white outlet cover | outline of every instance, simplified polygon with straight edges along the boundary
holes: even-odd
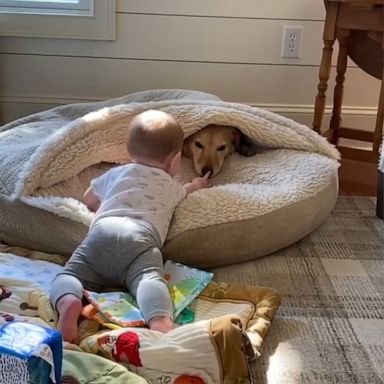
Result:
[[[284,25],[283,30],[282,36],[281,55],[282,58],[300,58],[302,52],[303,30],[304,30],[303,26]]]

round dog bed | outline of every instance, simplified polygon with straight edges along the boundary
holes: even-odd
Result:
[[[161,109],[172,114],[179,120],[186,137],[210,124],[235,126],[264,149],[260,153],[248,158],[236,153],[228,158],[222,170],[212,181],[212,188],[201,190],[190,195],[177,207],[163,251],[165,257],[187,264],[206,268],[244,261],[273,252],[298,240],[321,224],[334,207],[338,188],[337,176],[338,152],[323,138],[308,128],[275,114],[240,104],[222,102],[213,96],[195,93],[191,97],[187,92],[181,97],[174,97],[171,90],[142,95],[135,103],[134,98],[84,106],[65,106],[26,118],[5,127],[0,135],[0,152],[7,156],[0,156],[0,184],[0,227],[1,241],[17,246],[22,246],[43,251],[69,255],[79,243],[85,234],[92,215],[80,201],[83,192],[91,179],[113,165],[128,162],[125,146],[126,129],[132,117],[146,109]],[[182,178],[189,181],[194,176],[190,159],[183,159]],[[179,96],[181,91],[172,91]],[[8,150],[11,142],[13,151]]]

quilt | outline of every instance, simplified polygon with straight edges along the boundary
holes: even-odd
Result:
[[[208,384],[229,383],[253,383],[250,365],[260,354],[265,339],[281,300],[280,294],[275,289],[260,287],[247,287],[235,284],[210,282],[190,305],[194,315],[194,322],[178,326],[166,335],[143,327],[122,327],[118,329],[109,329],[92,320],[85,319],[80,323],[81,341],[79,346],[68,344],[64,345],[69,351],[86,352],[100,356],[126,367],[129,371],[137,374],[149,383],[176,384],[189,383]],[[48,260],[56,257],[51,255],[0,245],[0,264],[5,267],[0,270],[1,293],[0,314],[28,321],[39,321],[54,327],[56,322],[55,311],[50,307],[47,291],[54,276],[63,267]],[[18,251],[25,256],[8,253],[12,248],[12,252]]]

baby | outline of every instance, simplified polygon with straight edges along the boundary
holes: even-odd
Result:
[[[132,163],[114,168],[92,181],[84,196],[84,202],[95,214],[88,233],[66,264],[65,268],[53,281],[50,294],[52,303],[59,313],[58,329],[62,332],[64,340],[79,343],[78,321],[82,307],[83,289],[99,291],[107,287],[123,287],[135,297],[139,307],[150,329],[166,333],[174,328],[172,303],[163,274],[163,261],[161,251],[175,207],[188,194],[201,188],[207,187],[209,174],[194,179],[189,183],[182,185],[174,178],[180,170],[183,133],[177,121],[170,115],[160,111],[150,110],[135,117],[130,124],[127,140],[127,147]]]

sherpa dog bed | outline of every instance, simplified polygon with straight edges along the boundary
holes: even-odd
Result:
[[[212,267],[244,261],[273,252],[300,239],[322,223],[335,205],[338,190],[337,173],[339,153],[325,139],[307,127],[278,115],[246,105],[224,102],[211,95],[197,92],[170,90],[158,90],[138,93],[103,103],[70,105],[33,115],[4,126],[0,135],[0,224],[1,240],[6,243],[53,253],[70,254],[82,239],[93,216],[80,201],[90,180],[116,164],[129,162],[125,141],[128,124],[134,116],[147,109],[159,109],[174,115],[181,125],[186,137],[210,124],[235,126],[265,150],[255,156],[247,158],[235,153],[228,159],[222,171],[213,181],[214,187],[195,192],[182,201],[176,210],[163,251],[166,258],[200,267]],[[187,180],[193,177],[191,160],[183,159],[182,178]]]

